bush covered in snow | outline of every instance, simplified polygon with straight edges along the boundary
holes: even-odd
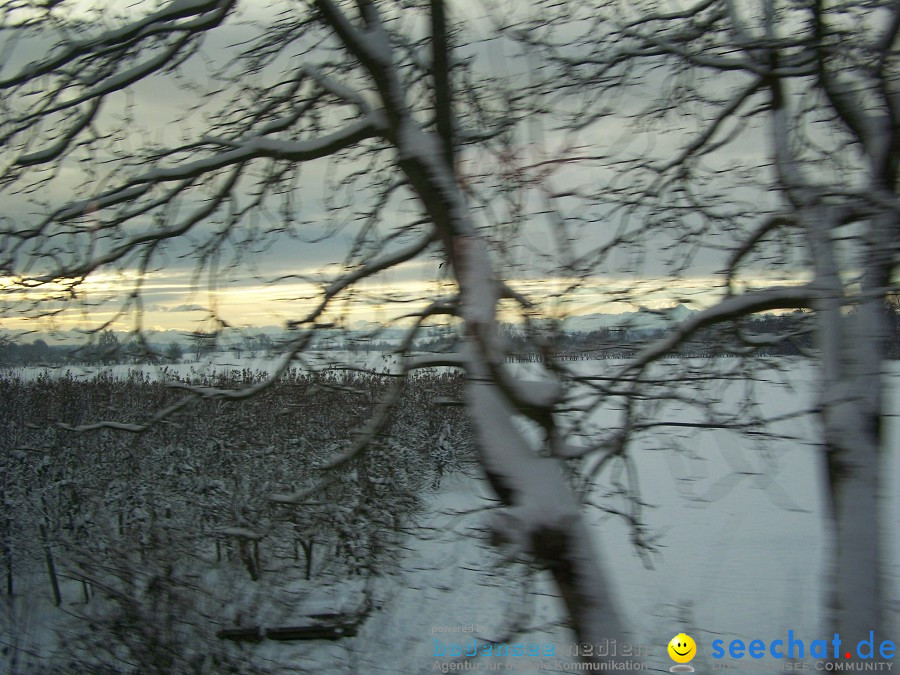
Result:
[[[228,665],[215,636],[217,627],[241,623],[237,590],[259,584],[299,583],[372,576],[389,569],[407,528],[422,508],[424,495],[447,472],[463,469],[470,463],[469,428],[459,409],[439,403],[460,398],[461,377],[432,370],[407,378],[388,427],[365,452],[331,468],[322,468],[348,446],[390,382],[390,376],[348,371],[292,372],[247,401],[199,400],[141,433],[104,429],[76,433],[67,428],[109,419],[136,424],[180,398],[182,386],[234,389],[263,380],[264,372],[233,370],[168,384],[137,372],[123,378],[102,373],[90,380],[42,375],[30,381],[12,374],[0,375],[0,400],[4,400],[4,422],[0,427],[0,460],[5,481],[0,532],[4,593],[12,598],[35,594],[53,600],[73,617],[50,647],[71,668],[156,668],[159,672],[223,670]],[[271,496],[325,484],[303,501],[283,504]]]

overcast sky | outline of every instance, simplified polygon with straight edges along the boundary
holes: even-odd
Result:
[[[277,325],[301,315],[313,305],[316,287],[309,281],[328,277],[344,259],[355,231],[352,223],[323,239],[346,216],[329,211],[322,197],[336,170],[330,161],[317,161],[305,166],[294,195],[303,223],[296,238],[278,237],[260,252],[238,244],[231,250],[245,254],[245,263],[232,267],[229,254],[221,257],[213,271],[195,279],[196,262],[187,243],[170,246],[141,286],[144,329],[193,329],[204,326],[211,306],[232,325]],[[547,303],[551,311],[574,314],[630,311],[641,305],[664,307],[687,301],[699,306],[709,303],[724,254],[705,249],[696,253],[689,268],[672,278],[666,239],[642,242],[643,256],[638,265],[630,252],[614,258],[564,303],[553,303],[552,297],[568,284],[539,258],[555,247],[552,225],[545,217],[532,214],[521,229],[521,237],[511,254],[518,266],[510,272],[514,285]],[[111,125],[132,106],[133,121],[115,148],[140,147],[147,142],[173,146],[203,135],[203,115],[219,104],[212,98],[186,119],[183,111],[197,103],[198,94],[208,83],[209,64],[222,64],[231,52],[229,46],[250,36],[252,30],[240,22],[249,16],[266,21],[279,5],[256,2],[206,41],[199,55],[183,68],[183,79],[156,76],[111,98],[104,107],[105,123]],[[400,297],[432,297],[446,280],[446,271],[438,268],[439,258],[434,254],[361,285],[361,290],[372,297],[374,305],[345,305],[345,317],[350,323],[382,320],[411,310],[410,305],[386,310],[377,299],[390,293]],[[583,130],[579,137],[581,155],[613,147],[657,158],[674,154],[690,130],[678,124],[640,139],[622,118],[610,117]],[[132,290],[135,269],[126,265],[122,270],[107,270],[85,281],[86,297],[93,303],[87,316],[82,312],[55,317],[60,328],[106,321],[118,315],[122,293]],[[490,40],[470,49],[482,71],[511,82],[527,77],[528,61],[515,58],[513,45]],[[59,176],[38,196],[57,205],[87,197],[86,192],[106,188],[105,182],[85,183],[83,165],[67,160]],[[765,135],[752,130],[715,158],[726,171],[730,161],[763,162],[767,153]],[[603,169],[591,164],[575,164],[555,175],[550,184],[556,190],[608,181],[616,169]],[[453,8],[479,40],[491,34],[491,18],[499,18],[492,5],[474,0],[459,1]],[[522,124],[521,138],[547,152],[572,138],[553,128],[551,121]],[[28,222],[40,217],[40,208],[18,193],[0,192],[0,208],[9,220]],[[48,45],[35,37],[0,52],[10,54],[1,76],[48,52]],[[600,243],[622,223],[615,215],[610,221],[579,231],[575,247],[582,252]],[[413,221],[418,211],[408,198],[396,200],[385,212],[387,220]],[[759,278],[794,280],[796,273],[757,267]],[[740,196],[735,189],[729,197],[765,201],[766,195],[750,187]],[[0,320],[0,328],[16,330],[26,325],[14,315]],[[479,157],[463,152],[462,171],[479,166]],[[521,148],[520,162],[538,159],[539,149]],[[133,319],[123,315],[114,326],[124,331],[133,326]],[[640,97],[622,101],[623,112],[640,107]],[[133,3],[125,12],[146,12],[148,3]],[[362,205],[372,195],[361,193],[352,196]],[[280,283],[264,283],[285,275],[293,275]],[[541,205],[530,201],[526,209],[540,211]],[[359,163],[337,169],[344,172],[363,166]],[[154,227],[148,218],[141,226]]]

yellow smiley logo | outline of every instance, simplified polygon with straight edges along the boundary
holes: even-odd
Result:
[[[690,662],[696,654],[696,643],[691,637],[684,633],[680,633],[672,638],[668,645],[668,653],[671,659],[677,663],[682,664]]]

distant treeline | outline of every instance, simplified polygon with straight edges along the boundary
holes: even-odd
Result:
[[[178,363],[184,360],[197,360],[216,354],[226,353],[239,358],[245,355],[253,357],[274,355],[278,349],[278,342],[264,334],[251,335],[225,341],[214,333],[197,332],[185,334],[183,342],[173,341],[166,344],[158,344],[135,339],[122,342],[114,332],[107,330],[79,345],[49,345],[44,339],[37,339],[29,343],[19,343],[8,336],[0,335],[0,366],[51,365],[85,364],[89,365],[140,364],[157,364]]]
[[[810,312],[797,311],[786,314],[762,314],[740,320],[703,328],[679,346],[672,356],[686,358],[709,357],[730,357],[751,353],[761,356],[795,356],[812,354],[815,349],[814,315]],[[531,335],[517,327],[507,325],[505,336],[509,360],[520,362],[554,360],[628,359],[646,345],[667,335],[672,328],[608,327],[588,332],[562,332]],[[888,336],[886,345],[888,358],[900,360],[900,303],[892,302],[888,304]],[[442,337],[416,343],[416,348],[425,351],[446,351],[453,348],[452,337]]]
[[[810,314],[802,312],[780,315],[763,315],[745,320],[741,324],[727,323],[703,328],[679,346],[672,356],[686,358],[713,357],[729,357],[750,352],[765,356],[795,356],[812,353],[814,342]],[[646,345],[666,336],[670,329],[663,328],[649,329],[643,328],[611,327],[588,332],[559,334],[542,354],[525,335],[510,335],[511,359],[521,361],[539,361],[549,355],[558,360],[628,359]]]
[[[197,360],[217,354],[229,354],[239,358],[243,356],[273,356],[279,352],[279,341],[263,334],[222,341],[216,334],[198,332],[185,335],[186,343],[174,342],[162,346],[133,340],[122,344],[112,331],[104,331],[97,339],[78,346],[49,345],[41,338],[29,343],[18,343],[7,336],[0,335],[0,366],[143,363],[160,364]],[[811,354],[815,348],[813,314],[804,310],[785,314],[762,314],[704,328],[683,343],[673,355],[686,358],[703,357],[729,357],[749,353],[765,356],[794,356]],[[608,327],[588,332],[543,332],[538,336],[530,335],[517,326],[505,325],[505,334],[509,360],[517,361],[619,359],[628,357],[650,342],[665,336],[671,328]],[[396,340],[362,338],[350,332],[342,336],[328,336],[315,345],[316,349],[355,352],[393,352],[397,347]],[[900,299],[892,295],[886,305],[888,332],[886,348],[888,359],[900,359]],[[449,331],[443,335],[417,340],[414,345],[414,350],[434,352],[452,351],[456,336]]]

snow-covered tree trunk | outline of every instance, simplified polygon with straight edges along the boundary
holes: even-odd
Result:
[[[593,643],[622,636],[622,630],[605,573],[594,550],[578,501],[565,480],[560,461],[538,456],[513,423],[518,412],[507,391],[496,381],[498,363],[502,363],[497,314],[504,287],[495,275],[488,244],[479,237],[455,174],[449,119],[438,124],[435,132],[423,128],[412,116],[392,58],[389,41],[374,3],[360,2],[365,29],[354,28],[329,0],[319,0],[318,6],[350,52],[367,68],[379,91],[386,125],[383,133],[396,144],[399,163],[435,228],[455,273],[460,291],[459,315],[463,322],[463,362],[467,375],[466,406],[472,420],[483,470],[506,508],[493,524],[500,539],[539,560],[552,573],[579,641]],[[519,401],[536,398],[513,380],[505,384]],[[436,71],[438,97],[447,94],[447,75]],[[441,0],[434,0],[431,8],[443,16]],[[553,401],[530,401],[548,410]],[[448,106],[437,106],[438,114],[451,115]],[[432,30],[443,31],[440,19]]]
[[[682,322],[671,334],[638,355],[637,366],[671,352],[703,322],[715,323],[774,309],[778,295],[793,308],[812,309],[820,364],[817,414],[821,425],[822,492],[828,502],[832,553],[828,594],[829,622],[852,646],[883,626],[885,601],[881,586],[885,531],[881,483],[885,465],[886,296],[896,291],[900,228],[897,190],[900,186],[900,80],[897,76],[897,42],[900,35],[900,5],[892,0],[792,3],[785,0],[702,0],[677,6],[657,0],[599,0],[593,3],[546,2],[542,20],[526,19],[508,31],[530,54],[542,54],[545,72],[536,89],[540,95],[560,96],[559,129],[582,125],[591,132],[573,142],[572,165],[581,168],[596,160],[616,169],[608,182],[557,190],[561,201],[583,195],[587,212],[596,204],[612,203],[639,222],[630,238],[638,246],[656,236],[678,238],[683,249],[739,233],[723,263],[724,298],[696,318]],[[595,141],[618,125],[628,129],[618,149]],[[793,278],[781,289],[765,281],[773,270]],[[769,150],[756,156],[763,134],[768,134]],[[744,341],[748,353],[754,350],[753,339]],[[604,213],[615,222],[616,210]]]
[[[807,231],[814,253],[818,299],[815,303],[819,348],[821,353],[820,416],[823,429],[822,451],[832,536],[828,602],[832,627],[847,645],[854,645],[882,627],[881,563],[882,559],[882,500],[881,477],[884,466],[882,454],[882,426],[884,327],[882,294],[874,292],[871,298],[862,298],[857,312],[848,313],[844,291],[837,269],[828,227],[835,219],[826,207],[812,207],[807,214]]]
[[[466,324],[467,406],[474,429],[483,469],[495,491],[507,508],[493,523],[497,538],[518,550],[532,555],[550,571],[565,605],[579,643],[599,644],[606,639],[622,639],[623,630],[608,578],[600,557],[593,547],[593,538],[587,527],[578,501],[567,483],[559,460],[538,456],[513,422],[517,412],[492,376],[492,370],[485,357],[493,348],[497,338],[496,308],[500,298],[499,285],[491,276],[491,267],[486,246],[473,236],[457,252],[457,268],[462,296],[461,312]],[[525,391],[518,392],[520,400],[528,397]]]
[[[888,334],[884,299],[891,286],[898,221],[891,208],[873,209],[863,217],[853,211],[860,207],[830,201],[809,170],[804,168],[796,155],[798,125],[790,122],[790,105],[781,81],[772,81],[772,143],[779,179],[804,233],[813,277],[811,284],[821,362],[819,414],[823,430],[822,447],[832,540],[828,590],[829,623],[847,645],[855,645],[872,631],[879,635],[884,617],[884,599],[882,594],[883,506],[882,475],[885,467],[883,427],[886,350]],[[835,90],[834,74],[821,69],[821,84],[863,151],[870,192],[888,204],[892,199],[894,162],[881,156],[884,148],[892,146],[891,133],[881,127],[889,120],[872,117],[861,123],[854,117],[866,117],[861,101],[841,100],[850,93]],[[856,242],[856,261],[843,260],[835,232],[850,221],[863,232]],[[861,271],[856,288],[842,276],[853,263]]]

